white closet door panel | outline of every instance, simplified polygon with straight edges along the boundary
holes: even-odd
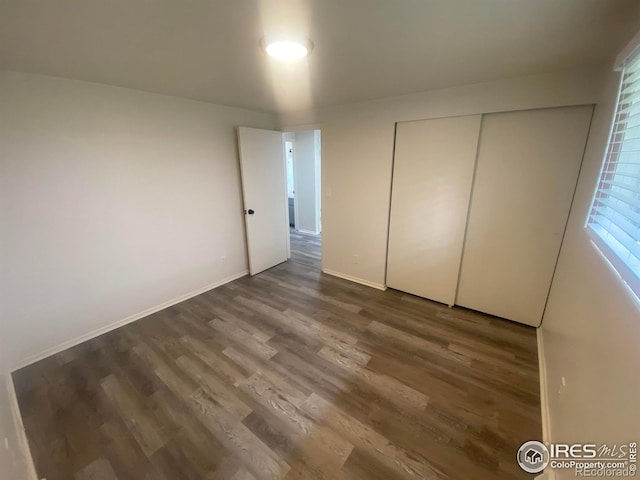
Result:
[[[474,115],[401,123],[397,125],[391,209],[387,274],[387,285],[393,288],[451,305],[454,303],[476,154],[481,119],[481,115]]]
[[[534,326],[540,324],[567,220],[586,141],[592,113],[592,106],[578,106],[484,115],[479,145],[477,164],[456,304]]]

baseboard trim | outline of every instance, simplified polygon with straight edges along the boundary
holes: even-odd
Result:
[[[549,397],[549,392],[547,380],[547,372],[543,336],[543,332],[541,327],[537,327],[536,332],[538,355],[540,393],[541,413],[542,435],[542,442],[547,444],[551,442],[550,420],[549,405],[548,401]],[[555,471],[548,467],[543,473],[535,477],[536,480],[556,480],[556,475]]]
[[[304,234],[313,235],[317,235],[321,232],[317,231],[313,231],[302,229],[297,229],[296,231],[299,233]]]
[[[539,371],[540,395],[542,423],[542,441],[543,443],[551,441],[550,421],[548,397],[549,393],[548,389],[546,363],[542,328],[538,327],[536,331],[538,354]]]
[[[130,316],[105,326],[97,329],[51,348],[45,350],[37,354],[31,355],[20,362],[12,369],[15,371],[48,357],[54,355],[74,346],[130,323],[201,294],[230,282],[248,275],[248,270],[246,270],[222,280],[183,295]]]
[[[376,283],[356,277],[330,270],[326,269],[322,269],[322,272],[327,274],[333,276],[347,280],[364,285],[370,287],[385,291],[387,289],[386,285]]]
[[[10,408],[14,423],[14,427],[19,443],[18,447],[22,456],[24,457],[29,480],[38,480],[32,455],[29,445],[21,415],[13,381],[10,373],[8,373],[6,379],[6,386],[9,396]]]

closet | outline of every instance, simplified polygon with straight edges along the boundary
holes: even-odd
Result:
[[[396,131],[388,248],[387,286],[451,305],[455,304],[534,326],[540,324],[566,225],[587,138],[593,107],[589,105],[464,116],[398,123]]]
[[[396,143],[392,192],[387,270],[387,286],[450,305],[454,304],[474,169],[481,119],[479,115],[399,123],[396,128]]]

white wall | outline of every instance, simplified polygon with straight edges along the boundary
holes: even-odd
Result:
[[[550,430],[550,440],[557,442],[600,442],[619,443],[640,440],[640,381],[638,377],[640,362],[640,308],[617,276],[591,243],[584,225],[605,152],[616,99],[619,75],[611,72],[604,90],[601,103],[597,106],[576,194],[541,330],[546,367]],[[559,478],[575,478],[573,472],[565,471]],[[563,375],[567,386],[561,389]]]
[[[294,165],[297,217],[296,229],[308,233],[320,233],[319,206],[318,202],[319,192],[319,182],[318,177],[320,160],[318,147],[316,143],[320,139],[314,130],[309,131],[299,131],[295,133]]]
[[[600,98],[604,77],[604,68],[590,68],[497,81],[461,87],[437,90],[416,94],[312,111],[287,113],[281,116],[280,122],[285,129],[318,128],[322,129],[323,237],[323,268],[380,286],[384,284],[390,191],[395,122],[449,116],[556,106],[594,103]]]
[[[0,374],[0,478],[9,480],[19,480],[33,477],[28,476],[33,473],[31,462],[27,460],[26,449],[19,439],[17,432],[16,423],[17,419],[12,415],[11,402],[7,386],[7,379],[4,374]],[[7,442],[9,448],[5,448],[4,438]]]
[[[6,371],[34,355],[142,311],[247,271],[235,125],[274,128],[275,116],[97,84],[0,71],[0,223],[2,230],[0,249],[0,338],[4,339],[0,355],[0,366]]]

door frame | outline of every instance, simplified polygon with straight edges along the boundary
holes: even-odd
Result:
[[[286,143],[291,141],[292,147],[292,156],[293,184],[294,198],[293,196],[294,212],[294,229],[297,233],[299,224],[298,213],[299,215],[298,206],[298,197],[296,193],[297,189],[296,174],[296,141],[295,137],[290,139],[284,137],[289,133],[293,133],[295,136],[295,132],[284,132],[283,136],[285,156],[285,163],[286,161]],[[288,203],[288,196],[287,201]]]
[[[281,128],[283,135],[283,143],[285,133],[295,134],[298,132],[311,131],[316,130],[320,131],[320,157],[318,177],[319,186],[318,190],[319,200],[318,206],[319,208],[319,234],[321,235],[324,229],[322,220],[323,216],[322,211],[322,207],[324,195],[324,161],[323,135],[322,130],[323,124],[318,123],[313,124],[299,125],[286,125]],[[298,231],[298,226],[297,215],[298,210],[297,205],[297,197],[294,193],[294,218],[296,226],[294,230]],[[320,270],[324,272],[324,242],[321,242],[321,249]],[[293,163],[294,171],[294,191],[295,189],[295,137],[294,140],[294,159]],[[286,164],[285,165],[285,175],[286,173]],[[283,152],[284,150],[284,142],[283,144]],[[286,156],[284,160],[286,162]]]

